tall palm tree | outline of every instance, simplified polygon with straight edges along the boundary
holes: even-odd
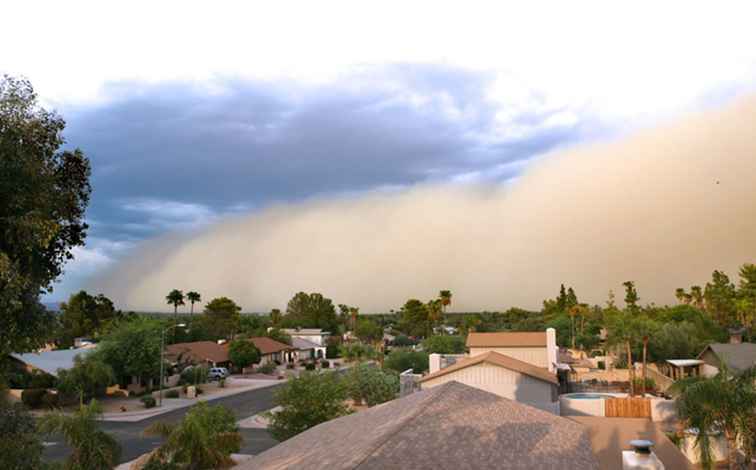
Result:
[[[198,292],[194,291],[191,291],[186,294],[186,298],[190,303],[191,304],[190,309],[190,315],[193,316],[193,307],[195,303],[200,302],[201,302],[201,296]]]
[[[357,307],[350,307],[349,310],[351,324],[351,328],[352,332],[354,332],[356,328],[357,320],[359,313],[359,308]]]
[[[708,378],[700,376],[688,378],[676,381],[669,390],[675,397],[678,416],[690,427],[697,428],[696,445],[700,454],[702,467],[710,470],[713,466],[710,443],[710,433],[722,431],[728,443],[728,460],[730,469],[737,469],[737,445],[742,438],[748,441],[756,431],[753,427],[756,420],[756,388],[754,384],[756,377],[756,366],[734,376],[723,363],[715,376]],[[751,459],[753,450],[750,445],[746,448],[747,457]]]
[[[40,419],[40,430],[47,434],[60,434],[72,449],[72,453],[67,460],[65,468],[70,469],[110,470],[119,464],[121,450],[119,445],[113,437],[99,429],[97,421],[101,413],[101,406],[93,399],[89,405],[80,405],[79,409],[71,416],[57,411]]]
[[[166,297],[167,303],[174,306],[174,324],[176,323],[177,315],[177,309],[179,305],[185,305],[184,300],[184,295],[181,290],[173,289]]]
[[[647,373],[647,353],[649,340],[652,333],[653,325],[649,319],[645,318],[639,318],[635,321],[636,333],[637,337],[641,340],[643,348],[642,351],[642,374],[641,393],[643,397],[646,393]]]
[[[212,469],[232,466],[235,462],[231,458],[231,454],[240,450],[242,437],[238,430],[235,417],[228,409],[222,406],[211,406],[204,402],[200,402],[189,410],[182,421],[178,424],[157,422],[145,429],[144,434],[148,436],[163,436],[166,440],[157,450],[153,457],[164,463],[178,464],[178,468],[184,468],[192,470]]]
[[[428,336],[431,335],[434,328],[439,322],[442,316],[442,304],[440,299],[434,299],[429,301],[426,305],[429,327],[430,330]]]

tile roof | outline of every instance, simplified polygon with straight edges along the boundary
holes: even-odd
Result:
[[[292,347],[286,344],[279,342],[267,337],[252,337],[247,339],[254,343],[258,350],[263,354],[270,354],[293,349]]]
[[[439,370],[423,377],[420,381],[421,383],[437,377],[442,376],[455,371],[483,363],[491,364],[522,373],[522,374],[554,384],[558,385],[559,383],[555,374],[550,373],[547,369],[535,366],[531,364],[494,351],[484,353],[462,359],[450,366]]]
[[[756,366],[756,343],[742,343],[738,344],[724,343],[712,343],[699,355],[699,359],[709,348],[722,361],[726,363],[729,368],[735,371],[742,371],[751,367]]]
[[[468,334],[466,343],[467,347],[546,347],[547,343],[547,339],[546,332],[500,332],[484,333],[472,332]]]
[[[599,462],[599,469],[604,470],[622,469],[622,450],[631,450],[629,441],[635,439],[647,439],[654,442],[653,450],[667,469],[684,470],[698,468],[689,462],[683,453],[667,438],[659,424],[644,418],[612,418],[581,416],[576,416],[568,418],[588,427],[592,449]]]
[[[592,452],[587,429],[575,422],[458,382],[452,382],[419,392],[343,417],[316,426],[276,446],[241,464],[239,469],[306,469],[310,470],[383,469],[405,468],[418,470],[503,469],[534,469],[595,470],[599,467]]]
[[[66,370],[72,368],[74,364],[74,357],[78,355],[84,356],[97,349],[94,347],[89,347],[87,348],[70,349],[46,351],[37,353],[11,354],[12,357],[26,364],[49,374],[57,377],[57,372],[60,368]]]
[[[195,342],[177,343],[165,346],[166,356],[178,360],[188,358],[196,362],[201,362],[208,361],[218,363],[229,361],[228,346],[218,344],[212,341],[199,341]]]

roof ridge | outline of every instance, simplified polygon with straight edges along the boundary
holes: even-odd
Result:
[[[360,461],[355,464],[354,469],[358,469],[364,463],[378,450],[388,443],[397,433],[396,431],[400,429],[408,422],[413,420],[420,415],[425,412],[428,407],[433,403],[435,397],[443,392],[449,387],[445,384],[428,391],[428,396],[424,398],[416,411],[410,414],[405,418],[400,420],[396,425],[391,427],[391,432],[385,433],[387,437],[381,439],[379,443],[368,450]],[[448,383],[453,383],[453,381]]]

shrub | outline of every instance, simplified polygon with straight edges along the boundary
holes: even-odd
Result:
[[[200,386],[196,386],[195,389],[197,397],[198,396],[204,393],[204,391]]]
[[[257,371],[262,374],[270,375],[271,374],[276,370],[276,366],[273,362],[268,362],[259,367],[258,367]]]
[[[287,369],[294,369],[295,365],[292,363],[287,363],[286,366]]]
[[[393,345],[399,347],[405,347],[412,346],[416,344],[416,341],[412,340],[412,339],[405,335],[397,335],[393,341]]]
[[[179,391],[175,389],[171,389],[171,390],[166,391],[164,396],[167,398],[179,398]]]
[[[358,342],[342,344],[340,348],[340,354],[346,361],[361,361],[373,358],[376,356],[375,350],[369,345]]]
[[[305,369],[309,371],[311,371],[315,370],[315,365],[313,362],[309,362],[305,365]]]
[[[310,428],[319,424],[350,413],[344,402],[347,397],[345,385],[336,372],[305,372],[300,377],[289,380],[274,395],[274,404],[281,407],[280,411],[266,414],[270,420],[269,431],[274,438],[280,441],[285,440]]]
[[[352,368],[347,374],[344,379],[346,384],[348,395],[357,403],[365,402],[369,406],[373,406],[394,399],[397,395],[399,391],[399,379],[397,373],[384,371],[370,364],[362,364]]]
[[[414,373],[418,374],[428,370],[429,365],[427,352],[415,351],[404,349],[395,349],[387,357],[384,364],[386,368],[393,370],[399,373],[406,371],[404,370],[412,369]]]
[[[324,368],[329,368],[330,366],[330,362],[327,360],[322,360],[321,363],[321,367]]]
[[[59,370],[57,388],[60,393],[67,396],[79,396],[83,395],[84,400],[88,400],[94,397],[104,395],[107,388],[115,379],[112,368],[101,360],[95,355],[91,354],[83,357],[79,355],[74,358],[74,366],[66,370]]]
[[[208,368],[204,366],[190,366],[183,370],[180,377],[179,383],[182,384],[196,385],[197,384],[206,383],[208,379]]]
[[[597,361],[597,363],[598,369],[603,370],[607,369],[606,368],[606,366],[605,361]]]
[[[43,403],[43,398],[47,392],[45,389],[24,389],[21,395],[22,402],[29,408],[36,408],[40,407]]]
[[[141,398],[140,401],[144,404],[145,408],[152,408],[156,406],[156,401],[154,397],[150,395],[148,395]]]
[[[646,392],[650,392],[655,390],[656,386],[655,382],[651,377],[647,377],[645,382],[646,386]],[[634,384],[636,392],[637,393],[642,390],[643,382],[643,378],[639,377],[634,380]]]
[[[12,404],[0,398],[0,467],[8,469],[33,469],[42,468],[41,456],[43,451],[43,445],[36,427],[35,420],[26,408],[20,404]]]
[[[329,343],[326,347],[326,358],[332,359],[338,357],[339,351],[339,347],[337,344],[333,344]]]

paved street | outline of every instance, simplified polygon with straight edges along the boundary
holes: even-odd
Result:
[[[153,437],[142,437],[142,431],[155,421],[174,422],[180,421],[189,408],[183,408],[137,422],[101,422],[99,427],[115,437],[122,447],[121,463],[129,461],[151,450],[161,443],[162,439]],[[282,385],[277,385],[269,387],[256,389],[211,401],[210,405],[223,405],[232,410],[238,420],[252,416],[260,412],[273,408],[273,393]],[[276,441],[263,429],[240,429],[244,440],[240,454],[257,454],[275,445]],[[45,440],[56,443],[45,448],[45,458],[51,460],[59,460],[66,457],[70,451],[60,438],[52,437]]]

